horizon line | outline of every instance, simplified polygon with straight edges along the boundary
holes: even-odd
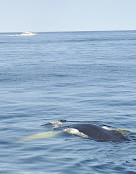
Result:
[[[58,31],[60,30],[56,31],[55,30],[53,31],[38,31],[28,30],[31,31],[39,33],[45,33],[46,32],[48,33],[51,32],[49,33],[53,32],[51,33],[56,32],[109,32],[116,31],[114,32],[118,31],[116,32],[123,31],[136,31],[136,29],[120,29],[114,30],[110,29],[112,30],[66,30]],[[0,31],[0,33],[18,33],[23,32],[25,31]]]

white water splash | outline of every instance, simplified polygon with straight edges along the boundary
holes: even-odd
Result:
[[[54,130],[55,129],[61,128],[62,122],[60,121],[51,121],[50,124],[52,124]]]

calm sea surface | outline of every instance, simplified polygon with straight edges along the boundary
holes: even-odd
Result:
[[[131,141],[122,143],[104,142],[99,142],[61,133],[53,137],[21,142],[19,140],[26,136],[44,132],[53,131],[52,128],[40,126],[50,121],[62,119],[73,121],[83,121],[94,122],[98,125],[106,125],[136,132],[136,31],[120,31],[118,32],[75,32],[39,33],[35,36],[23,37],[17,36],[18,33],[0,33],[0,135],[0,173],[3,174],[91,174],[111,173],[130,174],[136,174],[136,138],[135,134],[130,137]]]

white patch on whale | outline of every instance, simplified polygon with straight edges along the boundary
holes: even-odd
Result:
[[[101,128],[108,130],[115,130],[115,129],[105,126],[104,126]]]
[[[120,132],[121,133],[129,134],[133,132],[130,131],[125,129],[113,128],[105,126],[102,127],[102,128],[110,131],[111,130],[115,130]]]
[[[90,138],[85,134],[83,133],[78,131],[78,129],[72,128],[67,128],[63,130],[65,131],[64,132],[75,135],[85,138]]]

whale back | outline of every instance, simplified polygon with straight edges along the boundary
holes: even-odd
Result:
[[[88,137],[98,141],[123,141],[128,140],[125,136],[118,131],[116,130],[107,130],[101,127],[91,124],[74,124],[76,125],[72,125],[69,127],[76,129],[80,132],[88,136]]]

